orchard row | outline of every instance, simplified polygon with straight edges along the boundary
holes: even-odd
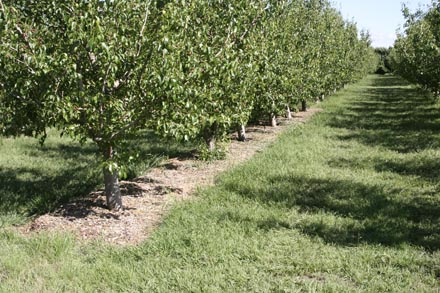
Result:
[[[406,30],[399,36],[391,53],[392,66],[398,74],[411,81],[422,85],[437,95],[440,95],[440,1],[436,0],[432,4],[427,11],[419,11],[413,14],[406,9],[403,10],[406,18]]]
[[[161,1],[157,0],[67,0],[63,1],[41,0],[0,0],[0,116],[0,130],[3,135],[30,135],[44,137],[47,127],[56,127],[80,141],[91,139],[97,144],[102,154],[108,207],[116,210],[122,207],[118,183],[118,172],[128,158],[123,147],[124,141],[144,129],[153,129],[160,134],[184,140],[203,139],[209,152],[215,152],[216,142],[233,129],[239,129],[241,139],[245,139],[244,126],[252,119],[268,119],[276,126],[276,116],[309,101],[323,97],[375,69],[378,59],[370,45],[369,33],[360,32],[360,38],[355,23],[347,22],[326,0],[190,0]]]

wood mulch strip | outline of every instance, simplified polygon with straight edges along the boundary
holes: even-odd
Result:
[[[151,170],[146,174],[133,180],[121,182],[121,190],[123,194],[124,211],[114,212],[105,208],[105,197],[102,189],[94,192],[85,197],[61,206],[54,212],[37,217],[29,223],[16,229],[24,235],[27,236],[42,232],[69,232],[83,240],[94,240],[99,239],[116,245],[136,245],[147,239],[151,233],[160,223],[172,204],[177,201],[190,199],[196,188],[213,185],[216,175],[248,159],[274,141],[281,132],[289,125],[297,123],[303,123],[317,112],[322,110],[318,108],[311,108],[306,112],[295,113],[292,120],[280,119],[280,126],[275,128],[262,126],[252,126],[247,129],[247,142],[238,142],[233,135],[225,160],[210,162],[202,162],[195,159],[185,159],[173,158],[165,161],[158,167]]]

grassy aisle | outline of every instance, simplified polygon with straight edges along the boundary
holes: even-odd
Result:
[[[437,292],[440,287],[440,185],[440,110],[435,102],[401,80],[393,77],[372,76],[334,96],[323,104],[324,112],[317,115],[306,125],[294,127],[281,136],[277,143],[244,165],[220,176],[217,186],[200,192],[199,199],[178,205],[150,240],[136,248],[116,248],[97,243],[79,244],[64,235],[23,239],[9,232],[0,232],[0,291],[83,291],[212,292],[298,292],[302,291],[349,292],[361,291],[378,292]]]

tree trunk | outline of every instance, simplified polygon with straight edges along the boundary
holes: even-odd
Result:
[[[243,124],[239,126],[237,131],[238,135],[238,141],[244,142],[245,140],[246,142],[246,132],[245,125]]]
[[[213,124],[205,128],[203,133],[203,137],[205,141],[208,148],[208,151],[211,153],[215,151],[216,147],[216,137],[218,130],[217,124],[215,121]]]
[[[289,105],[287,105],[286,108],[286,118],[288,119],[292,119],[292,115]]]
[[[104,167],[103,171],[104,175],[105,189],[106,201],[108,209],[113,210],[123,210],[122,200],[119,183],[118,176],[118,171],[116,170],[110,171],[108,168]],[[113,157],[113,149],[110,145],[104,150],[104,156],[106,160],[111,160]]]
[[[272,128],[273,127],[277,127],[277,121],[276,116],[275,114],[271,114],[270,119]]]
[[[321,94],[319,98],[319,99],[321,102],[324,101],[325,97],[325,94]]]
[[[115,171],[111,172],[106,168],[104,168],[105,191],[107,207],[111,210],[123,210],[121,194],[119,185],[118,176],[118,171]]]
[[[206,137],[205,140],[206,143],[209,151],[211,153],[215,151],[216,147],[216,140],[214,136],[212,135],[213,136]]]
[[[302,100],[301,104],[303,105],[301,105],[302,107],[301,111],[306,112],[307,110],[307,104],[306,100]]]

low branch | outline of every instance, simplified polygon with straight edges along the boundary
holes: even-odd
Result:
[[[14,58],[15,61],[26,66],[26,67],[31,74],[35,74],[36,73],[33,68],[29,66],[30,65],[25,62],[16,58]]]
[[[251,23],[251,26],[244,32],[240,38],[240,42],[243,41],[246,36],[249,32],[256,24],[258,20],[262,18],[262,17],[263,16],[259,15],[258,16],[257,15]]]
[[[138,43],[138,51],[136,55],[136,57],[139,57],[141,52],[142,46],[142,42],[143,36],[146,26],[149,14],[149,13],[148,9],[145,13],[145,15],[142,27],[140,33],[140,43]]]
[[[20,52],[19,51],[19,50],[10,45],[6,46],[11,50],[15,52],[16,53]]]
[[[135,126],[139,125],[139,122],[140,124],[142,118],[139,118],[135,120],[121,128],[110,136],[110,141],[114,141],[113,140],[118,138],[119,136],[124,134],[127,130]]]
[[[243,33],[240,37],[232,42],[229,46],[231,47],[238,43],[242,42],[249,32],[254,28],[257,23],[258,20],[262,18],[262,15],[257,15],[252,21],[250,25]],[[223,50],[223,48],[221,48],[219,52],[215,55],[215,57],[219,57]],[[230,35],[228,34],[227,40],[229,39]]]
[[[24,40],[25,44],[31,52],[34,56],[35,54],[35,53],[31,46],[31,45],[26,35],[18,25],[15,25],[16,30],[18,31],[23,40]]]
[[[107,79],[111,69],[111,63],[109,63],[105,76],[103,80],[102,92],[103,94],[107,94]]]

